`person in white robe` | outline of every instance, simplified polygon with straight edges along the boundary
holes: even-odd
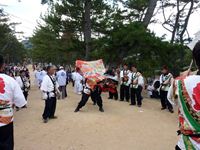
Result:
[[[66,86],[67,84],[67,75],[65,69],[64,71],[64,67],[61,66],[59,69],[60,69],[56,74],[57,81],[59,85],[59,89],[62,94],[60,95],[62,95],[62,99],[66,98],[67,96]]]
[[[47,75],[46,69],[44,67],[40,72],[38,78],[39,83],[39,87],[40,87],[44,77],[45,76]]]
[[[4,60],[2,56],[0,56],[0,150],[13,150],[14,148],[14,137],[13,132],[14,132],[13,128],[13,124],[14,116],[13,117],[14,111],[13,106],[22,107],[26,105],[27,103],[22,92],[22,91],[16,81],[11,77],[3,73],[4,67]]]
[[[40,90],[41,90],[43,94],[43,98],[45,101],[45,107],[43,115],[42,115],[44,123],[47,123],[49,119],[56,119],[57,117],[55,115],[56,106],[57,100],[57,96],[61,95],[58,89],[59,86],[56,80],[55,73],[56,68],[53,66],[48,66],[47,69],[47,75],[45,75],[41,85]]]
[[[75,73],[73,73],[73,77],[72,77],[74,81],[74,92],[80,95],[82,94],[83,89],[83,85],[84,79],[82,75],[80,74],[80,70],[81,69],[77,68]]]

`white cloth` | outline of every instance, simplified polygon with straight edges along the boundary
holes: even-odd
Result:
[[[133,73],[129,73],[129,80],[131,81],[129,81],[131,85],[131,82],[136,82],[136,84],[134,84],[133,83],[132,88],[138,88],[138,86],[140,86],[144,87],[144,79],[141,73],[137,72],[131,72]]]
[[[0,114],[0,127],[7,125],[7,123],[4,123],[2,120],[2,118],[11,117],[11,123],[13,120],[13,107],[12,109],[13,104],[18,107],[22,107],[27,104],[26,100],[25,99],[21,89],[17,82],[12,78],[4,74],[0,74],[0,109],[1,107]]]
[[[128,70],[123,70],[120,72],[120,76],[121,84],[123,84],[127,86],[129,86],[131,82],[131,72]],[[128,77],[128,81],[127,82],[123,82],[123,79],[126,74]]]
[[[84,93],[90,95],[91,93],[91,88],[86,82],[85,88],[83,90]]]
[[[44,77],[47,75],[47,72],[43,70],[41,72],[40,70],[39,79],[42,83]]]
[[[83,90],[83,84],[82,83],[84,79],[83,76],[81,76],[78,72],[74,72],[76,73],[73,73],[73,79],[75,83],[74,88],[74,92],[78,94],[82,94],[81,93]]]
[[[20,76],[16,76],[18,77],[15,77],[15,79],[19,85],[21,89],[24,87],[22,80]]]
[[[148,95],[150,96],[154,93],[152,92],[157,90],[158,92],[158,89],[155,89],[155,85],[154,85],[157,81],[161,82],[157,79],[154,80],[152,85],[148,85],[147,88]]]
[[[28,91],[30,87],[30,83],[28,78],[24,76],[25,77],[22,77],[18,76],[15,78],[20,87],[23,91]]]
[[[44,75],[43,81],[42,81],[40,89],[43,93],[43,99],[47,99],[48,95],[47,97],[47,93],[49,93],[49,97],[53,97],[57,96],[55,94],[55,90],[56,92],[60,91],[58,89],[59,86],[56,80],[54,75],[50,77],[51,76],[46,75],[45,77]],[[54,85],[52,81],[53,80],[55,83],[55,88],[54,90]],[[52,80],[51,79],[52,77]]]
[[[138,78],[138,85],[144,87],[145,83],[144,82],[144,78],[141,74]]]
[[[168,91],[171,85],[171,80],[173,79],[173,75],[170,73],[169,73],[166,75],[162,74],[160,77],[160,83],[161,85],[164,84],[161,89],[164,91]]]
[[[38,72],[38,70],[34,70],[33,74],[34,72],[34,85],[38,85],[36,86],[40,85],[37,83],[39,83],[37,78]]]
[[[66,81],[67,77],[66,73],[63,69],[59,71],[56,73],[56,75],[59,86],[65,86],[66,85]]]
[[[123,70],[121,71],[120,72],[120,78],[123,78],[125,73],[126,75],[127,73],[127,75],[132,72],[128,71],[130,70]]]
[[[72,72],[71,77],[74,82],[75,80],[75,78],[76,72]]]

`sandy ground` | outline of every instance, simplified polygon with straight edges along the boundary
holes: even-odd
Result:
[[[90,99],[87,104],[80,112],[76,113],[73,112],[80,99],[80,96],[73,93],[73,89],[70,84],[68,87],[68,98],[64,100],[58,100],[57,105],[56,116],[58,116],[58,120],[50,120],[46,125],[42,121],[41,116],[43,112],[44,104],[39,91],[36,87],[32,87],[30,92],[28,108],[15,113],[15,150],[173,150],[178,138],[176,134],[177,126],[177,112],[170,114],[169,112],[160,110],[160,102],[155,100],[148,99],[144,99],[142,108],[130,106],[127,102],[121,102],[107,99],[107,94],[103,94],[105,112],[103,113],[99,112],[97,106],[93,106]]]

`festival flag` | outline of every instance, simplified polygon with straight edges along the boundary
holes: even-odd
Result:
[[[94,61],[87,61],[77,60],[76,63],[76,67],[80,68],[81,71],[84,77],[87,78],[87,83],[93,88],[96,83],[105,79],[105,78],[104,74],[106,70],[102,59]]]

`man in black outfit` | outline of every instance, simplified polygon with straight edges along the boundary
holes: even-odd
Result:
[[[54,119],[58,118],[53,114],[55,114],[57,99],[56,97],[58,93],[60,96],[60,93],[58,89],[59,86],[57,82],[56,81],[55,74],[56,68],[53,66],[48,66],[47,69],[47,75],[45,76],[44,77],[40,88],[43,93],[43,99],[45,99],[45,107],[43,115],[42,115],[44,123],[47,123],[49,119]]]
[[[142,95],[141,95],[143,88],[144,84],[144,80],[141,73],[137,71],[136,65],[135,67],[134,64],[131,68],[132,73],[131,74],[131,78],[130,76],[131,80],[130,88],[131,94],[131,104],[129,105],[136,105],[136,100],[137,98],[137,103],[138,107],[141,107],[142,105]]]
[[[127,102],[129,102],[130,96],[129,88],[130,86],[130,78],[129,80],[130,76],[129,78],[130,74],[130,70],[129,72],[128,67],[125,63],[123,69],[120,73],[121,84],[120,89],[120,101],[124,101],[124,97],[125,97]]]
[[[104,112],[102,99],[101,95],[102,91],[102,82],[99,82],[94,88],[92,91],[91,89],[86,83],[86,86],[83,91],[81,100],[78,105],[74,112],[78,112],[87,102],[90,96],[92,95],[93,102],[99,106],[99,110],[100,112]]]
[[[171,84],[171,80],[173,79],[173,76],[170,72],[169,74],[169,70],[167,66],[163,66],[162,71],[162,73],[160,77],[160,84],[161,82],[160,91],[161,106],[162,106],[161,110],[163,110],[168,109],[169,111],[169,112],[173,113],[173,111],[174,113],[173,108],[167,97],[168,91]]]

